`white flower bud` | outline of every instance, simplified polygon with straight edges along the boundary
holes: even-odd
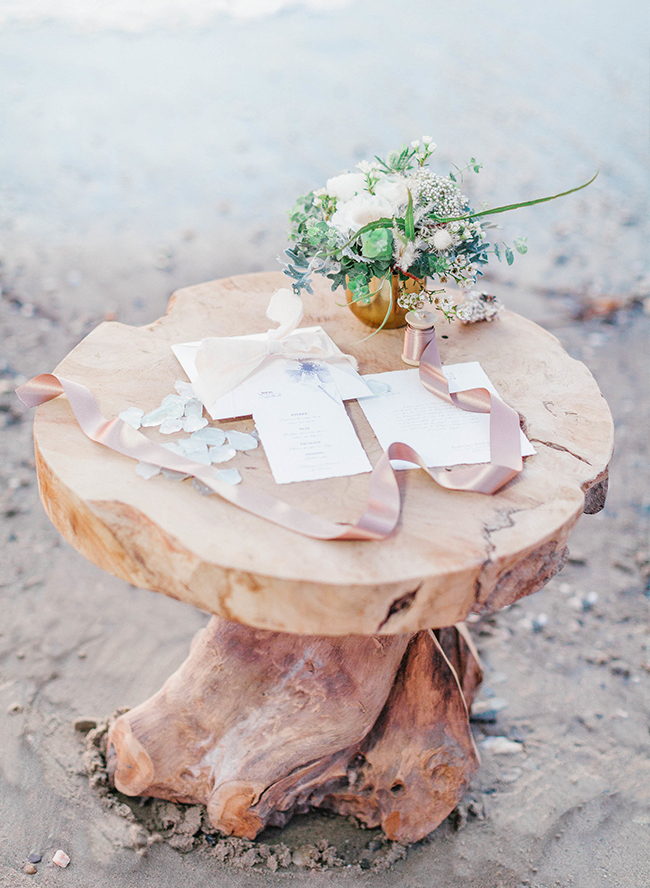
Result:
[[[452,237],[448,231],[443,228],[436,231],[433,236],[433,245],[438,250],[443,251],[449,248],[453,243]]]
[[[366,160],[361,160],[356,166],[359,171],[363,174],[366,175],[374,171],[378,168],[379,164],[375,161],[370,162]]]
[[[420,147],[420,141],[418,140],[413,140],[410,144],[412,148],[417,149]]]

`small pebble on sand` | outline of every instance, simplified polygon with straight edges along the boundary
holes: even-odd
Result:
[[[534,632],[541,632],[548,623],[549,619],[547,615],[542,613],[532,618],[531,627]]]
[[[63,868],[67,867],[70,862],[70,858],[63,850],[59,849],[55,853],[51,861],[57,866]]]
[[[37,873],[37,869],[33,864],[29,863],[27,863],[24,867],[24,872],[27,874],[35,874]]]
[[[503,736],[489,736],[479,744],[482,748],[496,755],[509,755],[519,753],[523,751],[523,747],[521,743],[514,742]]]
[[[34,864],[41,862],[42,858],[41,854],[40,854],[36,852],[33,852],[28,855],[28,859],[29,863]]]

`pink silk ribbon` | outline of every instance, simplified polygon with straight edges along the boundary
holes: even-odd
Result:
[[[423,353],[420,364],[420,379],[425,388],[433,394],[466,411],[490,414],[491,463],[448,468],[428,468],[415,450],[400,441],[391,444],[378,461],[371,474],[367,506],[357,524],[342,524],[291,506],[273,496],[245,487],[232,487],[219,480],[215,469],[192,461],[154,442],[119,418],[107,420],[101,413],[95,397],[85,385],[51,374],[42,374],[30,380],[15,391],[25,406],[34,407],[65,394],[83,433],[93,441],[134,459],[193,476],[224,499],[253,514],[307,537],[325,540],[382,540],[393,532],[399,519],[401,500],[395,473],[390,461],[397,458],[419,466],[441,486],[448,489],[494,494],[523,469],[518,413],[483,387],[451,394],[442,367],[435,337]]]

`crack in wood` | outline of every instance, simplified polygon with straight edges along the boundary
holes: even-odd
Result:
[[[497,547],[492,540],[492,534],[504,529],[514,527],[515,523],[512,516],[523,511],[528,511],[531,507],[525,508],[511,508],[498,510],[497,515],[502,518],[503,523],[493,523],[492,525],[484,524],[482,533],[486,543],[486,557],[481,566],[474,585],[474,600],[475,604],[481,600],[482,594],[482,584],[481,579],[484,573],[493,563],[491,556]],[[533,508],[537,508],[542,504],[538,504]]]
[[[530,438],[531,443],[537,443],[555,450],[568,453],[570,455],[588,465],[592,465],[588,460],[565,447],[561,445],[551,442],[540,440],[542,439]]]
[[[418,591],[422,588],[423,584],[422,581],[414,590],[405,594],[394,600],[390,606],[386,616],[383,621],[379,624],[377,632],[381,630],[393,616],[410,608]]]

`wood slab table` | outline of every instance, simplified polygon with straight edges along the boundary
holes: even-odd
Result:
[[[193,641],[188,659],[154,697],[117,719],[109,736],[109,766],[117,789],[127,794],[206,804],[212,825],[225,833],[253,837],[266,825],[283,825],[294,813],[316,806],[351,815],[401,841],[417,841],[437,826],[457,804],[478,764],[467,709],[481,680],[477,656],[463,622],[469,613],[494,611],[540,589],[565,563],[567,537],[581,514],[602,508],[614,436],[610,411],[586,366],[570,358],[551,334],[518,315],[505,310],[495,323],[438,325],[442,363],[479,360],[507,403],[515,408],[536,450],[520,475],[494,496],[443,490],[420,470],[399,472],[405,504],[398,530],[386,541],[321,541],[305,538],[258,518],[215,496],[200,496],[189,481],[138,478],[133,461],[84,437],[64,395],[37,408],[34,437],[41,498],[52,521],[69,542],[94,563],[131,583],[193,604],[215,615]],[[143,328],[103,322],[64,359],[55,372],[90,387],[107,418],[131,405],[153,410],[184,376],[169,347],[174,343],[267,330],[265,311],[272,291],[287,284],[282,273],[243,275],[187,288],[173,294],[166,316]],[[356,521],[366,502],[369,475],[276,486],[260,447],[236,457],[243,483],[338,521]],[[324,281],[305,300],[305,325],[321,324],[343,351],[358,357],[361,373],[401,369],[402,330],[382,332],[371,338]],[[346,406],[373,465],[382,452],[357,402]],[[222,428],[252,429],[252,419],[217,423]],[[149,429],[153,440],[170,440]]]

